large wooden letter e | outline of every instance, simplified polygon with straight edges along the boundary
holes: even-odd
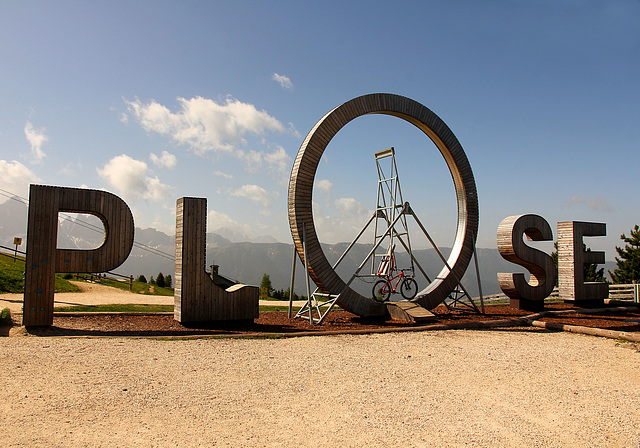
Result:
[[[25,282],[23,324],[27,326],[49,326],[53,324],[54,290],[55,272],[75,273],[82,272],[100,273],[114,269],[123,263],[131,252],[134,240],[134,221],[130,209],[122,199],[108,192],[96,190],[36,185],[31,185],[30,192],[25,273]],[[59,212],[85,213],[95,215],[102,221],[105,231],[104,240],[98,248],[89,250],[63,249],[56,249]]]

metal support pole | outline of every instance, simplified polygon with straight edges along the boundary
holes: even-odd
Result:
[[[314,324],[313,313],[313,309],[311,300],[312,300],[310,292],[309,274],[308,267],[308,260],[306,246],[306,226],[303,222],[303,251],[305,264],[306,282],[307,298],[309,309],[309,320],[311,324]]]
[[[479,268],[479,264],[476,249],[475,239],[476,239],[474,234],[473,241],[474,241],[473,246],[473,253],[477,278],[481,307],[482,314],[485,314],[484,302],[482,289]]]
[[[346,255],[349,251],[355,244],[360,237],[366,230],[370,224],[376,216],[376,215],[375,211],[374,213],[369,220],[361,230],[360,232],[351,243],[332,267],[335,271],[336,268]]]
[[[294,283],[295,277],[296,261],[297,251],[294,242],[293,249],[291,279],[289,294],[288,319],[291,319],[292,315],[293,300],[294,290]]]

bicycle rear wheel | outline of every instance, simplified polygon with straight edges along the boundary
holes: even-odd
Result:
[[[418,287],[417,282],[412,278],[408,277],[403,280],[400,289],[401,294],[405,299],[410,300],[416,296]]]
[[[391,285],[388,281],[384,280],[378,280],[374,285],[372,291],[373,299],[380,302],[383,302],[388,300],[391,294]]]

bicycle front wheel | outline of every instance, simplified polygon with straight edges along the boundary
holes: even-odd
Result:
[[[401,294],[405,299],[410,300],[416,296],[418,287],[417,282],[412,278],[405,278],[401,285],[400,290]]]
[[[391,285],[388,281],[384,280],[378,280],[375,284],[372,290],[373,298],[375,300],[381,302],[387,301],[391,294]]]

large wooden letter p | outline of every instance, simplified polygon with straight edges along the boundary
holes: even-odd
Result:
[[[49,326],[53,324],[54,293],[55,272],[76,273],[80,272],[97,273],[114,269],[124,262],[131,251],[134,240],[134,222],[132,214],[126,203],[118,197],[105,191],[51,186],[31,185],[30,192],[27,243],[23,321],[24,326]],[[105,235],[102,243],[98,248],[89,250],[57,249],[58,212],[86,213],[97,216],[103,222]]]

